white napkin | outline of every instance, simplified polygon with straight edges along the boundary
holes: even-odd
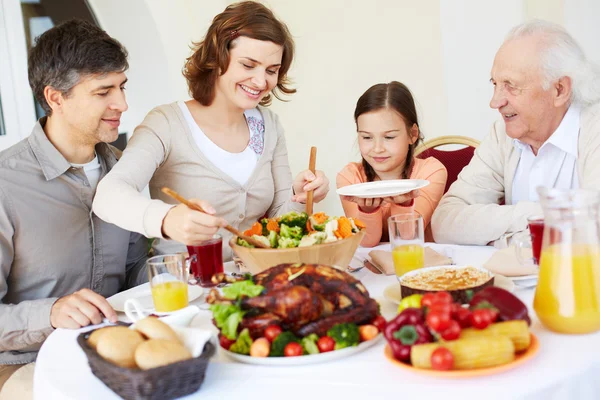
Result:
[[[514,245],[510,247],[496,251],[483,266],[485,268],[493,273],[500,274],[509,277],[514,277],[532,275],[538,275],[538,267],[533,264],[521,264],[517,258]],[[532,257],[531,249],[522,249],[521,253],[525,259]]]
[[[191,353],[194,359],[202,354],[205,344],[211,340],[216,349],[217,343],[214,334],[208,330],[197,328],[170,326],[178,336],[181,342]]]

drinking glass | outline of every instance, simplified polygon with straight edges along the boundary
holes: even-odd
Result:
[[[532,264],[539,265],[540,255],[541,255],[542,243],[544,228],[544,219],[543,215],[529,217],[527,220],[528,222],[529,232],[524,232],[514,235],[513,240],[515,244],[515,249],[517,258],[522,265],[530,265]],[[523,249],[531,249],[532,253],[532,258],[523,257]]]
[[[410,271],[424,267],[424,229],[422,217],[417,213],[401,213],[388,217],[388,229],[395,271],[398,278]]]
[[[146,263],[154,306],[157,312],[172,312],[183,308],[188,305],[188,266],[184,254],[170,254],[156,256],[147,260]]]
[[[193,278],[203,287],[212,287],[216,285],[212,281],[212,277],[218,273],[223,273],[222,238],[218,233],[210,239],[196,246],[187,246],[189,257],[190,267],[190,272]]]

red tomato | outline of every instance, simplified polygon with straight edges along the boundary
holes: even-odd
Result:
[[[443,314],[447,314],[450,317],[452,314],[452,308],[450,304],[440,303],[436,303],[434,302],[429,309],[429,312],[434,312]]]
[[[461,304],[457,303],[453,303],[451,306],[451,312],[453,319],[459,313],[461,309],[464,309]]]
[[[435,293],[426,293],[421,299],[421,307],[431,307],[432,304],[435,297]]]
[[[335,343],[334,339],[328,336],[324,336],[320,338],[319,338],[317,342],[317,345],[320,352],[321,353],[332,351],[334,350]]]
[[[497,321],[499,315],[498,310],[494,308],[489,308],[491,309],[488,309],[490,313],[491,321],[492,323]]]
[[[441,336],[444,340],[448,341],[455,340],[459,338],[461,333],[461,328],[458,322],[454,320],[450,320],[450,326],[441,332]]]
[[[303,352],[302,346],[298,343],[294,342],[290,342],[285,346],[284,351],[284,356],[288,357],[297,356],[301,356]]]
[[[437,312],[432,311],[427,314],[426,318],[426,322],[429,327],[433,330],[437,332],[442,332],[450,326],[451,319],[449,313],[445,313]]]
[[[270,325],[265,329],[264,333],[264,337],[271,342],[282,332],[282,328],[280,326],[276,325]]]
[[[228,339],[226,336],[220,334],[219,337],[219,342],[221,347],[227,350],[229,350],[229,349],[234,342],[235,344],[235,340]]]
[[[457,321],[461,328],[467,328],[471,326],[471,322],[470,320],[471,316],[471,312],[469,309],[461,307],[461,309],[457,311],[456,315],[454,315],[454,319]]]
[[[431,353],[431,363],[432,369],[439,370],[449,370],[453,368],[454,364],[454,359],[452,353],[448,349],[443,347],[439,347]]]
[[[378,332],[383,332],[387,323],[386,319],[383,316],[379,315],[370,323],[373,325],[380,331]]]
[[[488,327],[492,322],[492,314],[489,309],[477,309],[472,312],[470,319],[471,324],[474,328],[479,329],[484,329]]]
[[[433,304],[446,304],[450,305],[453,303],[453,299],[449,292],[441,291],[436,293],[433,300]]]

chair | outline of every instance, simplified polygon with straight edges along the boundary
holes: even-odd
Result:
[[[468,165],[474,153],[480,142],[473,138],[462,136],[441,136],[427,141],[415,149],[415,157],[423,159],[429,157],[433,157],[439,160],[447,169],[448,176],[444,193],[446,193],[451,185],[457,178],[459,174],[466,165]],[[448,145],[464,145],[464,147],[458,149],[444,150],[439,150],[438,147]]]

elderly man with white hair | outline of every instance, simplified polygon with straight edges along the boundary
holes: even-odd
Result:
[[[537,197],[536,188],[542,186],[566,189],[600,189],[600,69],[587,60],[581,48],[561,26],[546,21],[534,20],[513,28],[496,54],[491,72],[491,82],[495,89],[489,106],[499,111],[502,119],[493,124],[490,134],[482,141],[469,165],[464,169],[439,204],[432,218],[432,231],[436,242],[481,245],[492,244],[504,248],[512,235],[527,228],[527,217],[543,213]]]

